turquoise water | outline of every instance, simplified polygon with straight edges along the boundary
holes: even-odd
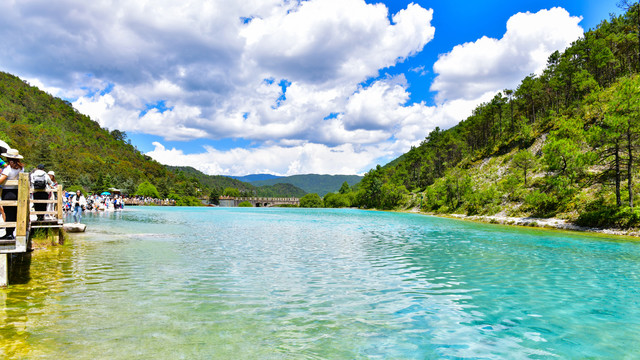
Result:
[[[29,281],[0,291],[1,356],[12,358],[67,359],[449,359],[640,358],[640,243],[556,232],[509,228],[415,215],[348,210],[209,208],[129,208],[125,211],[86,216],[87,233],[74,236],[67,245],[33,253]]]

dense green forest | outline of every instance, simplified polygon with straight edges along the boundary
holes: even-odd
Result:
[[[628,227],[638,225],[640,214],[635,208],[640,190],[638,167],[640,128],[640,57],[639,40],[640,16],[637,2],[624,15],[612,17],[586,33],[563,52],[554,52],[548,59],[547,67],[541,75],[530,75],[524,78],[516,89],[505,89],[488,102],[478,106],[469,117],[449,130],[434,129],[420,145],[383,167],[379,166],[369,171],[360,184],[352,205],[370,208],[392,209],[402,207],[415,207],[430,212],[492,215],[498,213],[516,216],[561,217],[583,225]]]
[[[42,162],[46,169],[55,171],[57,180],[68,189],[81,188],[88,192],[100,192],[116,187],[126,194],[140,194],[175,199],[179,205],[197,205],[201,203],[198,199],[208,198],[215,202],[226,188],[237,188],[242,194],[262,196],[303,196],[306,192],[289,184],[282,184],[275,186],[258,187],[223,176],[208,176],[192,168],[167,167],[144,155],[131,144],[125,133],[118,130],[109,131],[100,127],[98,123],[74,109],[69,102],[52,96],[32,86],[15,76],[0,71],[0,138],[23,154],[27,170]]]

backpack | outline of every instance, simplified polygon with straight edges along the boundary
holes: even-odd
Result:
[[[33,184],[34,189],[45,189],[47,184],[47,182],[45,176],[47,176],[47,174],[43,172],[40,174],[35,174]]]

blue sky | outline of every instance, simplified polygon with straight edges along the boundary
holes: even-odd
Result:
[[[412,101],[420,101],[424,99],[433,105],[433,93],[428,90],[434,75],[431,67],[437,59],[439,54],[447,53],[456,45],[468,42],[473,42],[483,36],[499,38],[505,33],[507,20],[513,15],[519,12],[534,12],[555,7],[564,7],[571,15],[583,17],[580,26],[586,31],[591,28],[595,28],[602,20],[609,18],[609,13],[619,13],[620,9],[616,5],[617,1],[606,0],[600,1],[542,1],[538,0],[514,1],[495,0],[458,2],[454,1],[438,0],[440,1],[416,1],[423,6],[434,9],[434,19],[431,24],[436,28],[436,35],[423,51],[414,57],[390,70],[406,73],[411,85]],[[395,13],[408,3],[407,1],[390,1],[385,2],[389,7],[391,12]],[[427,74],[423,77],[409,69],[424,65]]]
[[[288,175],[304,173],[359,174],[395,158],[419,142],[435,127],[448,128],[468,116],[472,109],[504,88],[515,88],[522,77],[541,70],[549,53],[561,50],[618,9],[615,1],[417,1],[313,0],[304,1],[258,0],[235,2],[224,0],[157,1],[145,3],[120,0],[66,1],[64,6],[43,0],[0,3],[0,41],[7,54],[0,59],[0,69],[19,76],[54,95],[68,99],[78,109],[107,128],[125,131],[136,147],[164,164],[192,166],[208,174],[241,175],[261,172]]]

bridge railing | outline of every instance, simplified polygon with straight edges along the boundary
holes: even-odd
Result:
[[[220,196],[219,199],[228,200],[250,201],[280,201],[287,202],[285,201],[295,202],[299,201],[299,198],[291,197],[292,198],[282,197],[240,197],[224,196]]]
[[[150,199],[127,198],[123,198],[124,204],[128,206],[141,206],[148,205],[171,206],[175,206],[176,203],[175,200],[169,199],[161,200],[163,199],[156,199],[148,198]]]
[[[260,207],[264,206],[285,205],[299,205],[299,198],[288,198],[280,197],[276,198],[264,197],[242,197],[220,196],[219,198],[221,206],[238,206],[242,202],[246,201],[252,203],[252,205]]]

